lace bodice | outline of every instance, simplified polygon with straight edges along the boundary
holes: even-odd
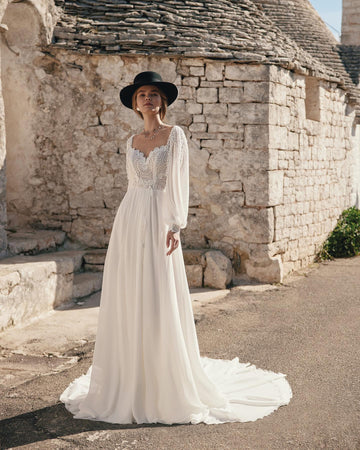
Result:
[[[167,204],[164,208],[165,214],[164,220],[170,224],[171,226],[175,224],[182,228],[186,227],[188,208],[189,184],[189,169],[188,148],[186,138],[184,132],[181,127],[174,125],[170,133],[166,144],[154,148],[147,157],[139,150],[133,147],[133,135],[127,140],[126,163],[126,168],[128,180],[128,189],[136,187],[165,191]]]

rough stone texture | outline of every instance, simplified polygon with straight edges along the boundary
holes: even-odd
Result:
[[[66,235],[63,231],[45,230],[41,230],[33,231],[35,230],[21,231],[8,233],[8,256],[12,255],[27,254],[36,254],[43,251],[49,251],[54,250],[64,242]]]
[[[306,77],[289,74],[280,69],[271,68],[271,78],[274,82],[282,84],[286,89],[286,106],[289,110],[289,120],[284,139],[285,147],[276,142],[278,165],[278,170],[282,175],[283,196],[279,204],[274,206],[274,240],[271,245],[273,255],[282,255],[284,273],[308,265],[313,259],[328,234],[333,228],[342,210],[355,203],[359,193],[359,174],[353,173],[352,167],[359,148],[352,141],[354,113],[349,113],[343,101],[343,94],[330,83],[320,82],[317,91],[306,92]],[[304,106],[307,95],[319,95],[319,121],[307,119]],[[252,263],[248,262],[247,271]],[[269,139],[276,139],[276,133],[274,136]]]
[[[0,318],[0,331],[12,325],[18,325],[72,300],[73,278],[73,273],[76,269],[78,259],[82,257],[82,252],[60,252],[55,255],[19,256],[1,259],[0,270],[0,307],[1,311]]]
[[[276,279],[279,283],[283,281],[283,266],[280,254],[270,259],[267,258],[263,261],[259,260],[254,262],[249,260],[245,261],[246,272],[249,277],[257,280],[261,280],[264,282],[268,282],[273,283]]]
[[[281,31],[292,39],[301,48],[314,57],[317,61],[321,61],[326,67],[332,68],[337,75],[341,78],[349,90],[351,100],[359,105],[360,95],[347,71],[348,66],[353,64],[350,62],[354,59],[354,55],[350,48],[345,52],[329,29],[308,0],[295,1],[291,0],[253,0],[259,7],[273,22]],[[359,0],[345,0],[343,3],[343,27],[342,44],[347,44],[360,45],[359,31],[360,29],[358,18],[360,14],[360,5]],[[344,21],[347,29],[344,36]],[[358,106],[358,113],[360,116],[360,110]],[[360,62],[357,56],[357,62]]]
[[[342,23],[341,36],[341,40],[342,44],[349,45],[360,45],[360,0],[342,0],[343,8]]]
[[[307,120],[305,106],[305,77],[274,66],[217,63],[213,68],[206,59],[175,59],[168,57],[135,57],[96,55],[90,57],[56,49],[51,53],[36,56],[36,69],[26,68],[33,76],[34,90],[33,97],[38,105],[29,126],[29,136],[35,136],[37,145],[29,165],[34,172],[24,177],[20,191],[13,190],[9,217],[13,226],[21,224],[25,216],[29,224],[47,228],[54,227],[65,231],[70,239],[87,246],[103,249],[107,245],[116,211],[127,187],[125,167],[125,140],[141,127],[141,123],[131,111],[124,111],[118,99],[118,90],[124,85],[132,81],[134,73],[152,68],[162,73],[164,78],[175,81],[180,88],[180,99],[169,109],[168,122],[181,125],[189,138],[191,187],[188,227],[183,233],[184,247],[212,247],[223,251],[234,263],[239,258],[251,261],[246,265],[242,262],[240,271],[257,265],[273,267],[273,258],[280,253],[286,266],[285,272],[310,262],[320,243],[331,229],[340,211],[350,204],[352,176],[348,173],[352,114],[347,111],[342,91],[333,83],[323,81],[319,89],[321,122]],[[307,218],[307,231],[292,215],[311,212],[312,218]],[[321,183],[317,189],[324,198],[318,199],[311,186]],[[197,87],[188,84],[191,77],[201,82]],[[24,209],[24,190],[29,200],[29,208]],[[312,243],[306,246],[299,236],[306,236]],[[337,207],[329,207],[324,201],[331,198]],[[279,281],[282,271],[270,269],[279,276],[272,281]],[[293,249],[295,239],[302,252]],[[190,68],[197,68],[196,75],[190,75]],[[14,211],[25,211],[24,215],[17,216]],[[98,270],[101,263],[96,262],[93,270]]]
[[[133,81],[134,75],[143,70],[156,70],[179,87],[179,99],[169,108],[168,121],[182,126],[188,137],[190,152],[190,204],[188,226],[181,237],[185,248],[218,248],[231,260],[236,271],[248,271],[259,276],[268,268],[278,282],[282,276],[280,256],[286,272],[309,263],[335,222],[339,212],[359,199],[359,159],[355,150],[359,140],[359,127],[351,128],[355,118],[353,100],[354,74],[349,77],[333,46],[334,41],[307,1],[295,2],[285,0],[229,2],[188,2],[181,1],[122,3],[93,0],[57,2],[61,16],[57,23],[52,46],[44,45],[44,24],[33,11],[45,2],[13,4],[22,10],[6,10],[3,20],[10,26],[6,36],[12,50],[1,40],[2,80],[6,117],[7,156],[0,183],[0,223],[15,228],[23,226],[58,229],[80,246],[99,248],[107,247],[115,214],[127,187],[125,167],[125,140],[141,128],[141,123],[132,112],[122,107],[118,95],[120,88]],[[299,18],[315,34],[299,32],[293,25],[299,11],[305,14]],[[101,269],[102,261],[90,258],[85,265],[95,270]],[[5,161],[5,138],[1,135],[0,153]],[[0,130],[4,128],[4,114],[0,100]],[[318,99],[311,107],[315,115],[310,117],[309,98]],[[4,13],[6,5],[2,2],[0,12]]]
[[[83,273],[74,274],[73,283],[72,298],[75,299],[87,296],[97,291],[101,290],[102,286],[102,280],[103,274],[102,272],[88,273],[85,272]]]
[[[230,2],[226,0],[211,0],[206,2],[194,0],[190,2],[181,0],[149,1],[140,0],[136,2],[121,3],[110,1],[105,4],[101,1],[93,0],[84,2],[79,0],[57,0],[56,4],[61,8],[61,17],[56,26],[54,33],[54,46],[87,53],[131,53],[152,55],[156,54],[183,55],[187,57],[211,57],[257,63],[265,61],[313,71],[328,76],[334,75],[333,71],[319,62],[302,49],[276,26],[252,1]],[[203,75],[203,69],[194,68],[184,71],[184,75]],[[210,80],[214,81],[219,75],[212,75],[207,71]],[[191,85],[195,80],[188,79],[184,84]]]
[[[203,286],[203,269],[202,265],[197,264],[199,265],[187,265],[185,266],[188,284],[190,288],[201,287]]]
[[[87,250],[85,254],[84,255],[84,262],[89,265],[102,265],[104,264],[107,251],[106,249],[95,249],[91,250]]]
[[[225,289],[232,279],[233,271],[231,261],[219,251],[212,250],[205,253],[206,262],[206,266],[204,274],[204,286],[206,286],[221,289]]]

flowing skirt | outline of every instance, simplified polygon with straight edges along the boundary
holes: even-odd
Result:
[[[130,187],[124,197],[116,214],[105,260],[97,333],[92,364],[86,373],[73,381],[61,395],[60,399],[75,418],[89,419],[121,424],[132,423],[205,423],[210,424],[239,421],[253,421],[268,415],[282,405],[288,404],[292,396],[292,392],[284,374],[258,369],[249,363],[240,363],[237,357],[232,360],[213,359],[200,356],[181,245],[169,256],[166,255],[166,227],[162,218],[164,191],[135,187]]]

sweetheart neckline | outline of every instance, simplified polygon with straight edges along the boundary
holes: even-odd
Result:
[[[134,148],[132,144],[134,135],[131,136],[130,147],[133,151],[140,153],[145,160],[146,161],[150,158],[151,154],[156,150],[160,149],[164,147],[167,147],[170,141],[170,138],[175,127],[175,125],[174,125],[171,130],[169,134],[168,139],[166,143],[159,146],[154,147],[149,153],[148,156],[145,156],[143,152],[140,150],[136,148]]]
[[[142,151],[135,148],[131,146],[132,150],[140,154],[145,161],[147,161],[150,157],[153,152],[160,149],[164,147],[167,147],[168,144],[165,144],[160,146],[154,147],[151,151],[148,156],[145,156],[143,152]]]

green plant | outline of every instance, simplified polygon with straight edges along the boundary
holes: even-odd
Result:
[[[335,228],[324,243],[318,255],[318,259],[332,259],[335,257],[348,257],[358,255],[360,252],[360,210],[355,207],[351,207],[343,212],[340,217]]]

